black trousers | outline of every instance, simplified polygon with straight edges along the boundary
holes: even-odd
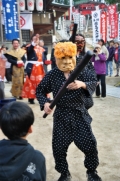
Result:
[[[8,82],[11,81],[12,81],[11,70],[10,68],[6,68],[5,72],[5,76]]]
[[[98,84],[96,88],[96,96],[100,96],[101,93],[101,97],[106,97],[106,75],[104,74],[98,75],[97,73],[97,80],[100,81],[101,81],[101,92],[100,89],[100,85]]]
[[[71,112],[66,112],[66,117],[65,117],[61,119],[60,116],[55,116],[54,120],[53,131],[53,137],[52,142],[53,150],[53,154],[55,161],[55,168],[58,172],[62,174],[66,174],[69,170],[68,168],[68,164],[66,159],[67,155],[67,151],[70,144],[74,141],[75,145],[85,154],[85,157],[84,164],[87,169],[87,170],[92,171],[96,170],[97,167],[99,163],[98,158],[97,143],[95,138],[92,132],[92,130],[89,122],[86,121],[89,121],[90,116],[84,113],[82,114],[84,115],[76,115]]]

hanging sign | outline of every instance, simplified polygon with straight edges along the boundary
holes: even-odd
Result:
[[[22,12],[20,14],[20,28],[23,29],[29,30],[33,30],[33,25],[32,12],[26,11]],[[4,20],[2,15],[2,23],[4,26]]]
[[[120,41],[120,13],[118,16],[118,41]]]
[[[84,24],[84,15],[80,15],[80,31],[83,31],[84,29],[83,22]]]
[[[72,13],[73,17],[73,20],[75,24],[78,24],[78,29],[79,27],[80,15],[79,10],[78,9],[74,9],[76,10]]]
[[[100,23],[100,10],[96,10],[98,11],[92,11],[92,20],[93,34],[93,42],[95,43],[99,42],[97,41],[101,38],[100,29],[101,29],[100,26],[101,28]]]
[[[4,0],[2,1],[3,7],[3,16],[5,28],[5,35],[7,40],[12,40],[14,38],[19,38],[18,20],[17,5],[17,4],[16,0]]]
[[[116,30],[115,32],[116,27],[115,24],[116,26],[115,21],[116,7],[116,5],[111,5],[109,6],[108,7],[109,18],[110,28],[110,38],[115,38],[116,34]]]
[[[101,12],[101,37],[106,43],[107,37],[107,16],[106,12]]]
[[[111,40],[110,39],[110,28],[109,17],[109,13],[107,11],[107,41]]]
[[[115,28],[116,26],[115,31],[115,38],[119,37],[118,36],[118,13],[115,13]]]

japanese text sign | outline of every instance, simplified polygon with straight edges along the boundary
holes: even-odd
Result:
[[[96,10],[98,11],[92,11],[92,19],[93,33],[93,42],[96,43],[97,43],[100,38],[101,38],[100,31],[100,10]]]
[[[17,5],[17,4],[16,0],[2,0],[3,8],[3,15],[5,27],[5,32],[6,38],[7,40],[11,40],[15,38],[19,38],[18,20]]]

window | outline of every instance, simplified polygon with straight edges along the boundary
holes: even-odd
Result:
[[[25,42],[30,42],[30,30],[22,30],[22,41]]]

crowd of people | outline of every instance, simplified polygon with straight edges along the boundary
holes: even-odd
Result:
[[[117,42],[110,41],[109,45],[106,49],[105,42],[101,39],[95,44],[92,58],[80,73],[76,79],[67,86],[65,94],[56,102],[56,107],[53,116],[53,125],[52,146],[55,163],[55,168],[60,174],[58,181],[71,181],[71,175],[67,161],[67,152],[69,145],[73,142],[85,155],[84,165],[86,169],[87,181],[102,181],[101,177],[97,174],[97,169],[99,162],[97,146],[97,142],[92,130],[91,125],[92,119],[88,111],[93,105],[92,95],[96,90],[96,97],[101,97],[103,100],[106,96],[106,84],[105,80],[107,75],[112,76],[113,74],[113,58],[116,64],[117,72],[116,77],[119,76],[120,62],[120,50],[119,43]],[[48,47],[44,45],[44,41],[40,39],[39,33],[33,36],[32,36],[30,44],[25,45],[20,48],[19,39],[12,39],[12,49],[0,51],[0,61],[2,62],[0,70],[0,76],[1,90],[4,90],[4,77],[6,72],[7,76],[12,83],[11,92],[13,97],[20,100],[27,97],[29,104],[35,104],[34,99],[37,98],[41,109],[48,115],[54,111],[50,107],[51,100],[48,94],[53,93],[53,98],[55,98],[61,87],[68,78],[75,68],[83,58],[86,53],[86,44],[85,37],[81,34],[75,34],[75,43],[65,40],[53,43],[53,47],[51,54],[52,70],[47,72],[47,61]],[[34,122],[34,114],[29,106],[22,102],[15,102],[4,105],[0,112],[0,126],[2,131],[9,139],[0,141],[0,146],[2,149],[0,156],[0,168],[2,164],[2,171],[0,171],[0,178],[4,180],[8,177],[10,181],[17,180],[15,181],[34,180],[46,181],[46,171],[45,158],[40,151],[35,150],[27,141],[27,137],[32,131],[32,126]],[[6,62],[10,64],[9,71],[5,71]],[[10,171],[13,167],[15,168],[14,173]],[[24,163],[19,161],[24,157]],[[10,155],[4,160],[6,154]],[[4,99],[4,95],[0,99]],[[3,150],[8,147],[5,152]],[[100,82],[101,84],[101,92],[100,89]]]

